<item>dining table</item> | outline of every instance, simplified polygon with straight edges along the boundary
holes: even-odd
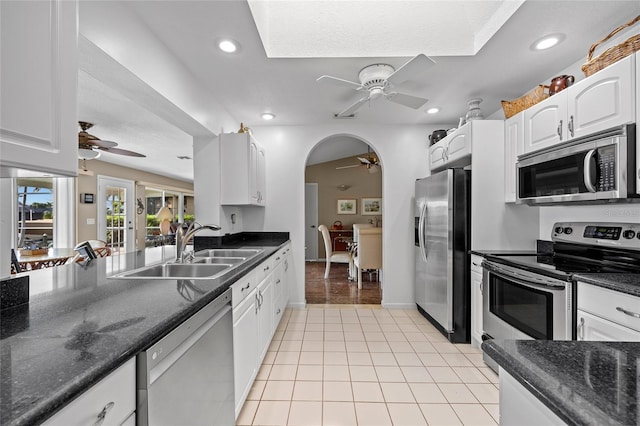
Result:
[[[39,269],[62,265],[66,263],[78,254],[73,248],[49,248],[47,253],[32,255],[25,255],[20,253],[20,251],[16,252],[16,258],[22,272]]]

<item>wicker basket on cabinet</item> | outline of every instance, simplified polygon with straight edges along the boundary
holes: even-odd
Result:
[[[636,34],[625,41],[604,51],[604,52],[595,58],[592,57],[595,50],[600,44],[605,42],[621,31],[631,26],[640,21],[640,15],[639,15],[631,21],[613,30],[609,35],[592,45],[587,56],[587,62],[581,68],[587,77],[628,56],[640,50],[640,34]]]

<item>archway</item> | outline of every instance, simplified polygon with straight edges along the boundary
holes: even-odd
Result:
[[[346,134],[337,134],[325,138],[318,142],[310,152],[306,162],[305,177],[305,297],[307,304],[380,304],[382,299],[382,286],[377,268],[362,272],[362,289],[357,286],[357,268],[349,266],[349,261],[355,255],[354,227],[382,227],[382,165],[374,148],[360,137]],[[326,276],[327,252],[331,252],[333,261]],[[324,224],[328,230],[321,233],[317,227]],[[375,243],[376,251],[381,252],[381,243]]]

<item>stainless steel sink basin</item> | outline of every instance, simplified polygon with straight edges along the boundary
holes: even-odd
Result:
[[[264,251],[263,249],[210,249],[206,250],[203,250],[195,253],[196,258],[201,257],[213,258],[214,257],[239,257],[250,258],[255,256]]]
[[[203,263],[208,264],[231,264],[236,265],[243,262],[248,259],[245,257],[202,257],[198,256],[194,259],[193,263],[199,264]]]
[[[231,270],[234,265],[230,263],[219,264],[201,263],[191,264],[165,263],[167,264],[154,265],[130,271],[115,275],[111,278],[126,279],[212,279],[222,275],[226,272]]]

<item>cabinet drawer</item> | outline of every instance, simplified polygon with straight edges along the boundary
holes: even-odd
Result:
[[[286,255],[288,249],[288,245],[280,249],[272,256],[273,260],[273,266],[276,267],[283,261]]]
[[[255,288],[259,282],[256,278],[256,274],[255,269],[246,275],[241,278],[237,281],[231,286],[232,290],[232,307],[234,308],[246,298]]]
[[[120,425],[135,411],[136,391],[136,381],[135,358],[130,360],[77,398],[43,424],[47,426],[62,425],[66,426],[77,425],[93,425],[98,421],[102,412],[106,412],[102,426],[115,425]]]
[[[634,314],[640,315],[640,297],[635,296],[579,282],[578,285],[577,308],[621,325],[640,331],[640,319],[632,315]]]
[[[263,280],[273,272],[274,266],[275,257],[271,256],[270,258],[266,260],[255,268],[256,280],[257,284],[261,283]]]

